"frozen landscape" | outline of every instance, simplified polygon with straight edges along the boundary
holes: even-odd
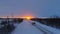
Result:
[[[8,34],[7,32],[9,32],[9,34],[60,34],[60,0],[0,0],[0,18],[2,18],[2,20],[0,20],[0,34]],[[8,18],[9,17],[9,18],[19,18],[20,19],[21,17],[25,17],[25,16],[31,16],[31,17],[40,18],[40,17],[45,17],[46,18],[46,17],[54,17],[56,16],[59,17],[59,19],[57,19],[56,21],[53,19],[53,20],[38,20],[39,21],[42,21],[38,23],[37,21],[33,21],[32,19],[31,21],[24,20],[21,23],[20,20],[16,20],[14,19],[14,21],[11,20],[10,22],[8,20],[3,19],[3,18]],[[46,22],[42,24],[42,22]],[[19,21],[18,23],[17,21]],[[54,28],[55,26],[56,28]],[[59,28],[59,29],[56,29]],[[1,21],[3,21],[1,22]],[[47,23],[45,24],[45,23]],[[48,21],[48,22],[47,21]],[[51,27],[50,26],[51,26]]]
[[[41,24],[37,22],[34,22],[37,24],[32,25],[32,21],[30,21],[24,20],[21,24],[17,25],[16,29],[11,33],[14,34],[60,34],[60,30],[54,28]]]

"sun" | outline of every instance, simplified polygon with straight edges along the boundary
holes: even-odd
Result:
[[[26,15],[23,15],[19,18],[23,18],[25,20],[29,20],[29,22],[32,18],[36,17],[35,16],[28,14],[24,14]]]
[[[31,18],[31,16],[26,16],[25,18],[28,20],[32,19]]]
[[[27,16],[26,19],[29,20],[32,18],[29,16]]]

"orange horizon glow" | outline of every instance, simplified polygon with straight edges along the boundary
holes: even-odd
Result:
[[[32,16],[22,16],[24,17],[19,17],[27,20],[31,20],[30,19],[35,17]]]
[[[23,10],[26,12],[24,12],[19,15],[15,15],[11,16],[12,15],[8,16],[0,16],[2,18],[24,18],[28,19],[33,18],[35,17],[33,13],[27,10]]]
[[[29,16],[24,17],[27,19],[25,20],[29,20],[33,17]]]
[[[33,18],[33,16],[12,16],[14,17],[8,16],[0,16],[0,18]]]
[[[0,18],[8,18],[6,17],[11,18],[27,18],[25,17],[31,18],[29,17],[33,18],[35,16],[27,15],[24,15],[20,16],[12,16],[14,17],[10,16],[0,16]]]
[[[27,14],[27,13],[19,15],[12,16],[14,17],[10,16],[0,16],[0,18],[21,18],[29,20],[32,18],[34,18],[34,15],[31,13]]]

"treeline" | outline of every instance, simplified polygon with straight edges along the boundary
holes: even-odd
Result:
[[[16,26],[13,25],[18,23],[19,25],[23,20],[24,19],[16,18],[0,18],[0,34],[8,34],[12,32],[15,28]]]
[[[53,27],[58,28],[60,29],[60,18],[34,18],[30,20],[36,21],[40,23],[45,24],[45,25]]]

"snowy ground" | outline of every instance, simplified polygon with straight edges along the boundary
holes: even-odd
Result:
[[[38,28],[44,27],[41,29],[45,30],[47,30],[53,33],[54,34],[60,34],[60,30],[58,29],[53,28],[42,24],[36,23],[36,26],[40,27]],[[37,26],[37,24],[38,24],[38,25]],[[45,29],[43,29],[43,28],[44,28]]]
[[[37,28],[35,26],[31,25],[31,23],[28,21],[25,20],[22,23],[17,26],[16,29],[12,32],[12,34],[44,34],[45,33],[40,30]],[[54,33],[54,34],[60,34],[60,30],[51,27],[48,27],[49,26],[43,25],[43,24],[40,24],[36,22],[36,24],[38,24],[38,25],[36,25],[38,27],[42,29],[41,27],[42,27]],[[46,31],[43,29],[43,31]],[[42,26],[40,27],[40,26]]]

